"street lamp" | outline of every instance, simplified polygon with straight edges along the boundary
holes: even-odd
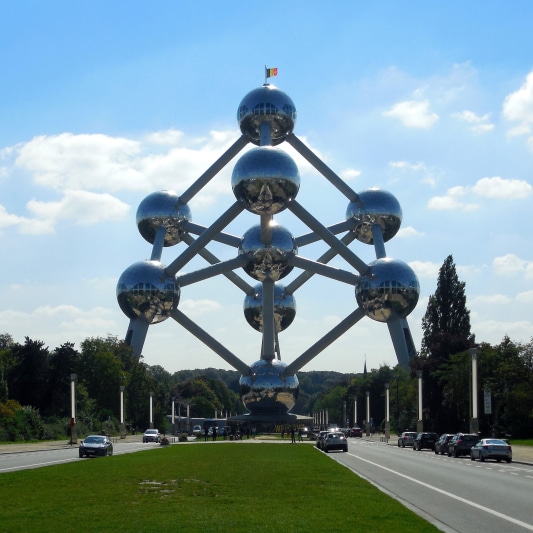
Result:
[[[77,436],[76,413],[76,388],[77,374],[74,373],[70,374],[71,386],[71,418],[70,422],[71,432],[71,437],[70,444],[77,444]]]
[[[175,435],[175,397],[172,397],[172,435]]]
[[[149,413],[149,426],[152,430],[154,428],[153,415],[153,394],[154,394],[151,390],[149,394],[150,394]]]
[[[470,415],[470,433],[479,434],[478,401],[477,366],[477,348],[470,348],[469,352],[471,356],[471,372],[472,376],[471,391],[471,401],[472,409]]]
[[[385,396],[386,394],[385,403],[385,442],[389,442],[388,441],[390,437],[390,411],[389,406],[390,408],[389,399],[390,399],[389,394],[389,383],[385,383]]]
[[[370,391],[367,390],[366,393],[366,436],[370,436],[370,430],[371,432],[370,423]]]
[[[423,421],[422,416],[423,418],[422,403],[422,371],[418,369],[417,373],[418,381],[418,413],[417,428],[417,432],[423,432]]]
[[[126,436],[126,432],[124,420],[124,394],[125,386],[121,384],[120,389],[120,438],[125,440]]]

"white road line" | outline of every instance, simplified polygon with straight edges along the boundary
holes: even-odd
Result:
[[[411,481],[424,487],[439,493],[478,509],[512,523],[520,526],[528,530],[533,531],[533,525],[526,523],[503,514],[481,505],[448,492],[411,477],[388,468],[348,452],[348,455],[381,469],[388,471],[388,472]]]
[[[37,463],[29,465],[25,465],[21,466],[4,468],[0,469],[0,472],[6,472],[14,470],[21,470],[45,466],[70,462],[80,459],[77,458],[67,459],[63,460],[46,462],[42,463]]]

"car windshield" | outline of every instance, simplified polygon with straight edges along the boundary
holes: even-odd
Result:
[[[340,433],[331,433],[328,435],[328,439],[338,439],[342,437],[343,435]]]
[[[88,436],[84,441],[85,444],[104,444],[105,440],[104,437],[92,436]]]
[[[148,430],[144,433],[149,434],[155,434],[157,433],[156,430]]]
[[[485,442],[486,444],[493,445],[503,445],[508,446],[508,443],[502,440],[498,439],[486,439]]]

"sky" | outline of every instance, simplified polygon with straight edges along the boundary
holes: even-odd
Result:
[[[241,135],[235,114],[246,93],[264,84],[264,66],[279,68],[277,77],[268,80],[291,97],[299,115],[293,132],[357,192],[377,186],[396,196],[404,213],[401,229],[386,245],[387,255],[410,264],[422,287],[418,305],[407,318],[417,350],[421,348],[421,322],[444,260],[452,254],[460,281],[465,282],[472,331],[477,342],[500,343],[506,335],[516,342],[529,342],[533,336],[533,249],[531,242],[533,183],[533,35],[530,27],[533,5],[530,1],[362,1],[178,2],[26,0],[0,4],[0,330],[23,344],[25,337],[42,341],[52,350],[69,341],[77,347],[88,337],[125,336],[129,321],[117,305],[117,279],[131,264],[151,258],[151,245],[140,236],[135,221],[137,206],[147,195],[160,190],[184,191]],[[261,334],[247,326],[243,313],[244,294],[226,279],[218,277],[182,288],[179,308],[248,365],[260,358]],[[357,307],[353,287],[315,275],[296,295],[297,314],[294,323],[279,335],[282,361],[291,362]],[[386,325],[364,318],[302,369],[355,372],[398,363]],[[143,352],[145,362],[173,372],[184,369],[232,367],[171,319],[150,327]],[[297,200],[326,226],[343,221],[348,200],[285,143],[278,145],[294,158],[302,178]],[[230,175],[238,155],[190,203],[193,222],[208,227],[234,202]],[[246,212],[226,229],[238,237],[259,220]],[[296,236],[309,231],[289,212],[275,218]],[[367,263],[375,259],[374,248],[354,241],[349,247]],[[214,244],[207,248],[222,260],[234,258],[236,249]],[[164,249],[161,261],[168,265],[184,250],[184,243]],[[300,248],[300,256],[315,260],[326,248],[319,244]],[[187,273],[207,265],[197,257],[182,270]],[[338,257],[330,265],[347,268]]]

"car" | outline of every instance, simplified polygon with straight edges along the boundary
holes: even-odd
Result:
[[[348,452],[348,442],[343,432],[338,431],[334,432],[327,432],[323,440],[322,447],[323,451],[327,453],[334,450],[339,450],[344,452]]]
[[[323,440],[328,433],[328,431],[326,430],[320,430],[317,436],[316,443],[317,444],[315,444],[318,449],[322,449]]]
[[[363,431],[360,427],[354,426],[356,427],[351,428],[349,434],[350,437],[354,437],[359,438],[363,436]]]
[[[453,455],[454,457],[458,457],[462,455],[469,455],[472,447],[479,441],[479,436],[476,434],[472,434],[458,433],[449,441],[447,454],[449,458]]]
[[[449,442],[454,436],[454,434],[446,433],[445,433],[440,436],[435,445],[434,451],[436,453],[434,454],[438,454],[442,455],[448,451],[448,446]]]
[[[485,438],[478,441],[470,450],[470,457],[472,461],[478,459],[482,462],[488,459],[494,459],[498,462],[504,460],[508,463],[512,463],[512,448],[510,444],[502,439]]]
[[[400,437],[398,439],[398,447],[400,447],[404,448],[407,446],[412,446],[415,438],[416,438],[417,434],[417,432],[416,432],[407,431],[402,433]]]
[[[203,430],[201,425],[194,425],[193,429],[192,430],[192,434],[198,436],[199,434],[203,434]]]
[[[421,451],[423,449],[429,449],[434,450],[436,442],[439,437],[437,433],[431,432],[419,432],[413,442],[413,450]]]
[[[143,443],[153,442],[160,443],[161,439],[161,436],[158,429],[148,429],[144,432],[143,437]]]
[[[109,456],[113,455],[113,445],[111,439],[105,435],[89,435],[80,442],[79,451],[79,457],[90,456],[96,457],[97,456]]]

